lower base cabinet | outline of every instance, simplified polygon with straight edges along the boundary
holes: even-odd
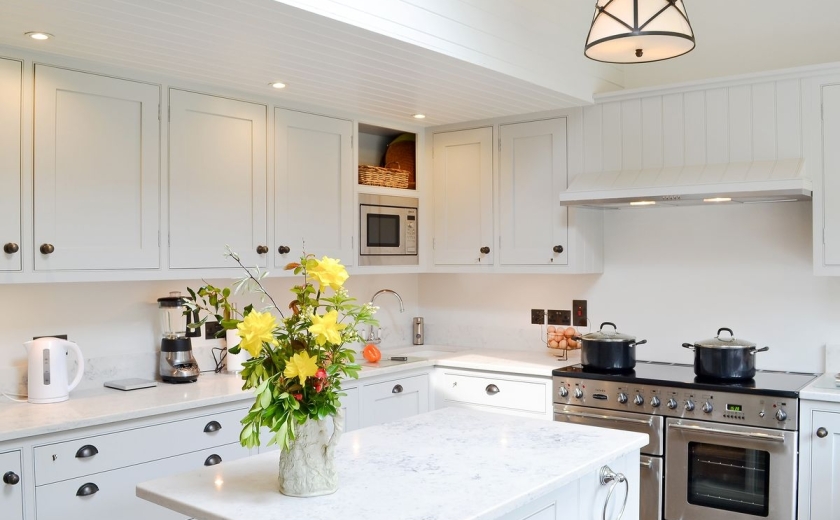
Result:
[[[386,423],[430,411],[429,400],[430,402],[429,378],[428,373],[409,377],[398,377],[377,383],[363,384],[361,388],[361,426],[364,427]]]
[[[23,520],[23,490],[24,485],[21,467],[21,455],[20,451],[11,451],[0,454],[0,488],[0,517],[4,520]]]
[[[800,418],[800,463],[799,520],[824,520],[840,518],[840,470],[840,403],[834,403],[802,400]]]
[[[434,372],[435,384],[436,408],[451,406],[465,407],[507,414],[541,418],[552,420],[551,379],[546,377],[525,376],[513,374],[488,372],[440,367]]]

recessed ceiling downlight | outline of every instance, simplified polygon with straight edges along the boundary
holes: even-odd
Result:
[[[421,113],[416,113],[418,114],[414,114],[412,117],[416,119],[425,119],[426,117],[426,115]]]
[[[270,86],[276,89],[282,89],[286,87],[286,84],[278,81],[279,82],[275,82],[269,83]]]
[[[38,40],[40,41],[47,40],[53,37],[53,35],[49,33],[41,32],[26,32],[25,35],[34,40]]]

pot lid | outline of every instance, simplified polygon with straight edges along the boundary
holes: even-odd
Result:
[[[708,348],[735,349],[755,348],[757,344],[741,339],[737,339],[734,335],[732,329],[726,328],[721,328],[717,331],[717,335],[713,338],[695,342],[695,345]],[[729,333],[722,335],[722,332]]]
[[[183,297],[179,291],[172,291],[168,297],[164,297],[158,298],[159,307],[180,307],[184,306],[185,297]]]
[[[598,331],[588,333],[582,336],[582,339],[590,341],[604,341],[608,342],[612,341],[617,342],[635,342],[636,337],[625,334],[619,333],[615,324],[611,322],[603,322],[600,326]],[[609,326],[612,328],[605,331],[604,326]]]

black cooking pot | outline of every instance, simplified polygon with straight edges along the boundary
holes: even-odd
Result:
[[[604,321],[597,332],[593,332],[574,338],[581,344],[581,363],[584,367],[595,370],[609,372],[620,372],[632,370],[635,366],[636,362],[635,346],[646,343],[646,340],[636,341],[635,337],[619,333],[614,323]],[[612,327],[612,331],[604,331],[603,327],[608,325]]]
[[[683,343],[683,347],[694,351],[694,372],[699,377],[719,380],[734,381],[752,379],[755,375],[755,353],[768,351],[770,347],[756,348],[756,344],[748,341],[736,339],[732,330],[728,328],[720,328],[714,338],[693,343]],[[721,332],[728,332],[729,337],[721,337]]]

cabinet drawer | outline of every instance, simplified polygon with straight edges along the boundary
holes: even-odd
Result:
[[[113,519],[128,520],[180,520],[186,517],[147,501],[136,497],[136,485],[141,482],[199,468],[214,454],[223,461],[235,460],[247,455],[248,450],[236,443],[196,452],[78,478],[36,487],[35,494],[37,520],[109,520]]]
[[[428,375],[417,375],[363,386],[361,395],[362,427],[380,424],[408,417],[429,411],[429,380]]]
[[[23,476],[21,470],[21,459],[19,451],[10,451],[12,452],[0,453],[0,518],[12,520],[23,520],[23,509],[22,490],[24,486]]]
[[[480,405],[538,413],[546,413],[547,407],[546,397],[548,381],[524,381],[507,379],[503,376],[473,376],[461,374],[444,373],[444,387],[441,392],[445,401]]]
[[[202,449],[238,442],[241,428],[240,419],[246,415],[246,409],[241,409],[111,433],[34,447],[36,485],[42,485],[82,476],[182,454]]]

